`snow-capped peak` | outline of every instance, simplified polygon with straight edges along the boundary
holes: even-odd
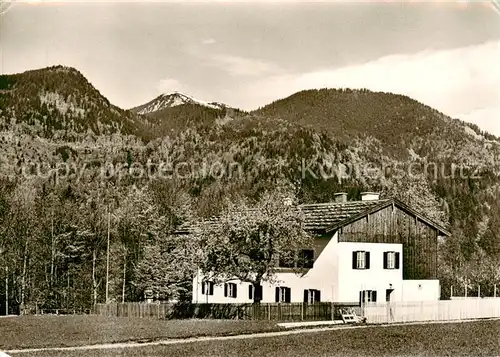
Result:
[[[137,114],[147,114],[151,113],[167,108],[169,108],[185,104],[195,104],[215,109],[223,109],[229,107],[223,103],[213,102],[208,102],[196,99],[184,93],[178,91],[174,91],[174,92],[162,94],[153,100],[140,107],[137,108]]]

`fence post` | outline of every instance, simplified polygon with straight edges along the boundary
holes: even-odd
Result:
[[[450,300],[453,296],[453,285],[451,285],[450,290]]]
[[[497,287],[495,283],[494,288],[494,298],[496,298]]]
[[[304,318],[304,303],[302,303],[301,306],[301,319],[303,322]]]
[[[331,320],[334,321],[334,305],[333,300],[332,298],[331,307]]]
[[[480,290],[480,285],[478,285],[478,297],[480,297],[480,293],[481,289]]]
[[[464,297],[467,298],[467,284],[464,284],[465,293]]]

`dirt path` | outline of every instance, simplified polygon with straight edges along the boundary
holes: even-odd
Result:
[[[9,355],[48,351],[68,351],[91,350],[120,349],[153,346],[159,346],[177,344],[198,342],[211,341],[222,341],[242,339],[248,339],[285,336],[299,334],[325,332],[330,331],[350,329],[356,329],[410,325],[434,324],[455,323],[463,323],[472,322],[478,320],[463,320],[461,321],[448,321],[426,322],[402,323],[397,323],[381,325],[363,325],[347,326],[343,325],[339,326],[329,327],[298,329],[286,331],[258,333],[229,336],[212,336],[177,339],[169,339],[147,342],[128,342],[88,345],[68,347],[51,347],[41,348],[21,349],[5,351]],[[486,320],[500,320],[497,318],[492,319],[483,319]]]

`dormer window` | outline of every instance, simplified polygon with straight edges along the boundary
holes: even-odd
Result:
[[[314,250],[310,249],[304,249],[299,252],[299,258],[297,263],[297,267],[302,268],[312,268],[314,263]]]
[[[280,256],[279,265],[280,268],[297,268],[308,269],[312,268],[314,264],[315,254],[314,249],[303,249],[292,254],[288,254],[281,257]]]

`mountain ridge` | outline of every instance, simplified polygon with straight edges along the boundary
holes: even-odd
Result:
[[[95,88],[80,71],[72,67],[59,65],[24,72],[16,74],[0,76],[0,127],[6,127],[14,122],[19,125],[27,124],[30,132],[43,136],[64,135],[71,133],[80,133],[109,134],[118,133],[139,135],[143,129],[141,123],[136,114],[122,109],[114,105]]]

